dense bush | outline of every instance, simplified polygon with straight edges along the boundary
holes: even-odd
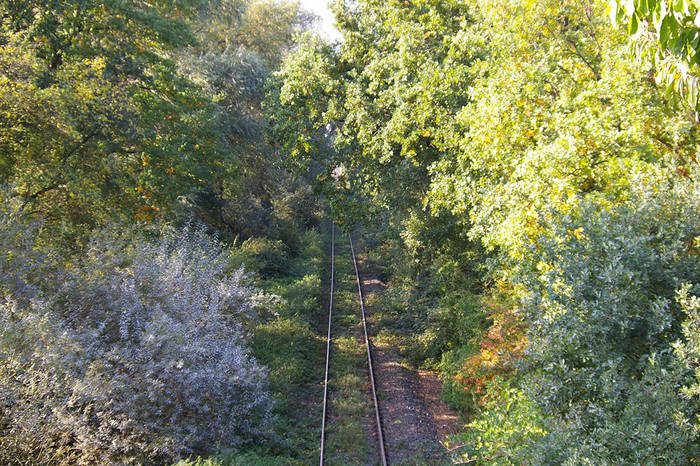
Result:
[[[554,235],[544,243],[541,254],[532,256],[539,259],[539,272],[528,288],[536,291],[529,306],[531,323],[529,357],[537,370],[531,382],[531,395],[543,412],[562,420],[553,436],[565,440],[561,458],[590,458],[594,461],[647,463],[654,460],[681,465],[692,457],[693,433],[686,423],[678,423],[678,418],[690,419],[698,407],[681,399],[680,387],[686,377],[672,353],[672,343],[680,337],[681,311],[675,301],[675,291],[687,283],[693,284],[692,294],[700,294],[700,258],[690,247],[700,234],[700,192],[696,186],[680,182],[674,191],[655,186],[655,192],[633,193],[631,202],[611,211],[599,208],[595,203],[585,203],[576,215],[565,215],[545,228]],[[558,444],[549,437],[542,445],[544,457],[555,457],[552,445]]]
[[[465,446],[462,453],[471,458],[475,456],[485,464],[500,465],[508,465],[527,464],[522,454],[523,447],[539,439],[545,434],[542,416],[520,388],[515,387],[508,381],[497,377],[489,383],[485,397],[487,401],[480,416],[469,425],[470,429],[461,434],[461,439]]]
[[[55,261],[36,251],[26,227],[9,208],[0,214],[0,243],[4,248],[0,262],[0,321],[0,463],[12,463],[27,459],[55,463],[149,463],[170,461],[191,453],[215,451],[219,446],[237,446],[263,433],[272,403],[265,389],[266,372],[249,354],[246,346],[257,300],[256,291],[248,285],[242,269],[232,271],[226,250],[203,233],[192,229],[162,231],[156,239],[119,237],[113,230],[96,235],[86,253],[76,264]],[[41,268],[41,278],[32,272]]]
[[[491,384],[496,378],[507,379],[515,374],[523,356],[523,352],[527,344],[526,332],[527,326],[513,302],[513,291],[502,282],[493,286],[490,297],[480,300],[481,312],[488,311],[488,327],[479,338],[475,337],[472,343],[443,353],[440,368],[443,381],[443,399],[462,411],[474,412],[493,403],[492,396],[501,392],[491,389]]]
[[[521,382],[522,392],[515,407],[504,412],[513,426],[503,443],[511,446],[501,453],[516,463],[526,461],[536,464],[687,464],[699,454],[697,419],[700,406],[692,397],[692,369],[697,370],[692,354],[698,353],[692,332],[695,296],[700,294],[700,258],[696,252],[700,228],[700,189],[693,182],[675,181],[675,187],[664,187],[662,182],[646,191],[632,192],[628,202],[613,208],[601,207],[600,202],[584,201],[577,211],[556,215],[554,220],[542,223],[543,236],[530,243],[531,272],[524,272],[519,279],[532,292],[524,307],[530,328]],[[547,420],[543,435],[514,442],[526,429],[515,421],[524,414],[516,406],[523,406]],[[486,438],[499,431],[498,405],[510,403],[502,397],[472,427]],[[485,442],[481,453],[484,458],[498,453]]]
[[[682,326],[683,340],[677,342],[674,347],[677,356],[686,364],[688,368],[694,371],[697,380],[690,386],[685,388],[685,392],[689,395],[700,396],[700,353],[700,297],[690,295],[690,285],[685,285],[678,293],[677,300],[687,317]]]
[[[287,270],[289,263],[289,253],[284,243],[266,238],[261,238],[251,237],[244,241],[236,252],[234,260],[242,265],[244,264],[252,270],[259,272],[264,277],[279,277],[284,275]]]

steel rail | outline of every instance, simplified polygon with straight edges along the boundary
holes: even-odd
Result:
[[[331,268],[330,291],[330,296],[328,320],[327,346],[326,351],[325,371],[324,384],[323,407],[321,434],[320,461],[320,465],[323,466],[324,462],[325,432],[326,422],[327,402],[328,382],[329,366],[331,339],[331,330],[334,288],[334,283],[335,267],[334,265],[335,245],[334,224],[331,220],[331,230],[332,234],[331,243]]]
[[[364,301],[359,273],[354,249],[351,237],[348,235],[357,280],[357,284],[360,301],[363,327],[365,339],[365,346],[366,346],[372,394],[374,403],[378,437],[379,448],[382,465],[386,466],[387,462],[382,429],[381,420],[379,409],[378,399],[376,394],[376,390],[372,360],[365,316]]]

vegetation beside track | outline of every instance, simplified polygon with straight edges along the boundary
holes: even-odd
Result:
[[[336,280],[334,300],[332,336],[329,370],[329,414],[327,422],[326,445],[326,464],[375,464],[378,460],[376,436],[371,433],[375,430],[372,401],[368,377],[367,357],[364,342],[357,285],[347,235],[336,234]]]
[[[251,347],[256,360],[268,367],[269,388],[275,401],[273,426],[270,431],[270,441],[263,445],[251,445],[243,452],[225,452],[209,457],[183,461],[181,465],[207,465],[252,464],[256,465],[309,464],[309,459],[318,457],[319,445],[325,336],[323,323],[327,317],[328,289],[330,273],[329,250],[330,238],[324,226],[317,230],[309,230],[302,237],[299,254],[287,261],[279,255],[270,254],[263,256],[242,246],[237,259],[250,262],[250,256],[256,257],[260,279],[258,283],[262,291],[274,297],[265,307],[265,319],[254,328]],[[277,261],[284,273],[281,277],[265,277],[260,270],[272,269]]]
[[[0,464],[167,464],[189,458],[211,463],[303,463],[318,455],[318,399],[325,316],[321,198],[346,231],[366,226],[376,241],[368,251],[389,290],[377,299],[380,341],[397,347],[413,365],[440,369],[449,404],[473,417],[459,437],[461,461],[489,464],[691,464],[700,457],[700,136],[700,1],[679,0],[336,0],[333,7],[341,40],[332,43],[309,32],[314,20],[293,0],[0,0]],[[343,396],[333,408],[345,432],[329,440],[342,461],[363,461],[361,426],[350,419],[362,411],[350,308],[339,317],[352,329],[333,344],[339,358],[333,389]]]

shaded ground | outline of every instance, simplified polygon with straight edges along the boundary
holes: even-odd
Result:
[[[442,384],[434,372],[426,371],[414,371],[407,367],[398,353],[392,346],[380,340],[373,340],[373,356],[375,360],[375,374],[386,445],[388,460],[391,464],[450,464],[446,441],[447,436],[456,432],[459,416],[440,399]],[[364,293],[368,296],[382,291],[385,287],[376,276],[369,274],[360,274]],[[372,336],[380,329],[372,329],[370,324],[369,332]],[[372,312],[371,307],[367,307],[368,319]]]

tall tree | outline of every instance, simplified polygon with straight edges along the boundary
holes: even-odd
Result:
[[[268,234],[274,199],[289,188],[289,179],[281,164],[279,151],[266,139],[265,129],[268,125],[268,115],[262,106],[269,77],[293,46],[295,33],[305,30],[312,24],[313,16],[301,9],[297,1],[239,0],[212,0],[201,10],[196,31],[198,43],[179,54],[178,59],[181,69],[187,77],[202,86],[213,102],[212,120],[228,158],[220,168],[209,173],[207,183],[188,197],[190,205],[201,219],[222,231],[247,236]]]
[[[468,100],[467,86],[470,81],[467,65],[472,58],[470,53],[450,53],[465,40],[464,29],[471,19],[467,4],[461,1],[379,2],[337,3],[336,10],[338,27],[345,40],[335,48],[320,43],[318,39],[307,39],[279,73],[282,79],[280,116],[276,119],[279,138],[288,143],[287,150],[296,158],[313,157],[326,131],[334,138],[336,151],[343,155],[326,165],[329,172],[342,164],[349,179],[376,203],[385,208],[418,206],[431,180],[426,168],[450,153],[447,145],[454,115]]]
[[[93,2],[78,0],[59,2],[16,2],[7,0],[0,3],[0,14],[3,18],[1,36],[0,138],[1,180],[12,184],[16,195],[23,199],[28,209],[48,219],[76,224],[91,224],[125,213],[142,219],[151,218],[204,179],[223,157],[207,114],[211,112],[210,103],[197,87],[179,75],[171,51],[195,43],[187,22],[195,12],[196,2],[163,1]]]

